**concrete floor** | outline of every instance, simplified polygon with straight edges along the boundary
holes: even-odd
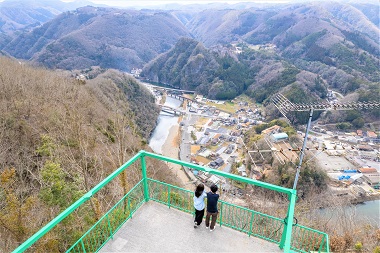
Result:
[[[152,201],[150,201],[138,209],[132,219],[126,222],[123,226],[105,246],[99,251],[104,253],[107,252],[282,252],[277,245],[254,237],[248,237],[248,235],[223,226],[217,226],[215,230],[211,232],[205,228],[204,222],[197,228],[193,227],[193,216],[175,209],[170,209],[166,206]]]

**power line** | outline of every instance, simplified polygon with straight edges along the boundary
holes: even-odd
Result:
[[[286,97],[281,94],[277,94],[272,98],[272,102],[275,106],[286,119],[290,122],[286,114],[290,112],[297,111],[309,111],[309,117],[302,148],[300,152],[299,164],[298,164],[295,178],[294,182],[293,189],[296,189],[297,184],[304,155],[306,150],[308,150],[306,146],[307,139],[310,128],[313,111],[338,110],[343,110],[366,109],[380,109],[380,102],[375,101],[371,102],[360,102],[342,103],[338,103],[318,102],[301,104],[295,103],[290,102]]]
[[[276,94],[272,99],[273,103],[280,112],[286,117],[286,113],[293,111],[307,111],[312,110],[316,111],[333,110],[344,110],[365,109],[380,109],[380,102],[375,101],[367,102],[362,102],[340,103],[319,102],[300,104],[291,102],[285,97],[281,94]]]

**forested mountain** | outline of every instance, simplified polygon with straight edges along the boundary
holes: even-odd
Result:
[[[145,118],[151,122],[156,122],[158,110],[152,102],[152,96],[133,79],[115,71],[107,71],[93,79],[83,83],[63,72],[54,72],[30,67],[4,57],[0,57],[0,192],[0,252],[10,252],[71,204],[140,150],[148,148],[140,136],[140,129],[145,131],[146,122],[139,122],[138,118]],[[139,168],[132,166],[127,175],[123,174],[103,190],[98,192],[94,198],[65,220],[59,229],[54,230],[40,240],[30,251],[37,252],[62,252],[75,241],[111,206],[139,181],[141,176]],[[159,178],[171,181],[175,179],[170,170],[162,171],[167,165],[155,162],[149,172]],[[131,95],[136,100],[130,100]]]
[[[369,100],[367,90],[377,93],[380,79],[379,19],[378,14],[379,6],[371,3],[352,3],[321,1],[323,2],[303,2],[274,5],[263,5],[247,3],[230,5],[229,8],[221,8],[219,4],[214,4],[208,9],[194,5],[188,7],[166,6],[171,11],[145,10],[125,10],[111,8],[83,7],[73,11],[66,12],[28,33],[24,33],[0,49],[4,52],[15,57],[29,60],[51,68],[80,69],[97,66],[128,71],[135,67],[144,67],[143,75],[150,80],[165,83],[172,86],[195,90],[212,98],[227,99],[245,92],[259,102],[265,101],[272,93],[289,89],[289,85],[301,83],[306,92],[311,92],[312,98],[323,98],[327,87],[341,92],[345,95],[355,93],[352,99]],[[307,79],[299,77],[307,75]]]
[[[273,94],[280,91],[296,102],[309,102],[313,100],[325,98],[327,88],[338,90],[346,95],[353,92],[360,95],[348,96],[353,100],[367,101],[377,99],[369,94],[379,94],[380,68],[379,26],[374,12],[380,8],[373,4],[359,4],[355,5],[333,2],[279,5],[268,8],[230,9],[211,9],[202,11],[194,15],[190,21],[186,21],[186,26],[191,32],[195,40],[184,45],[184,40],[178,43],[175,48],[155,59],[144,67],[142,75],[155,82],[160,82],[186,89],[193,89],[211,98],[230,99],[244,92],[259,102],[263,102]]]
[[[30,31],[35,28],[52,19],[59,14],[65,11],[72,10],[85,5],[93,3],[86,1],[78,1],[69,3],[56,0],[5,0],[4,2],[0,2],[0,48],[4,46],[21,33]]]
[[[335,2],[317,2],[315,3],[295,4],[281,5],[264,8],[234,9],[211,9],[200,12],[187,24],[187,28],[192,32],[197,40],[204,42],[206,46],[211,46],[217,44],[225,44],[241,38],[252,44],[260,44],[276,42],[281,46],[283,37],[292,37],[292,40],[284,45],[284,47],[310,34],[326,29],[333,35],[342,37],[341,30],[356,31],[368,36],[373,42],[377,42],[376,36],[379,32],[378,21],[375,14],[376,10],[379,10],[379,6],[374,4],[360,5],[359,3],[357,9],[354,5]]]
[[[147,62],[159,54],[170,49],[181,36],[190,36],[186,29],[175,17],[168,13],[156,11],[137,11],[95,7],[81,7],[75,11],[66,12],[28,33],[22,34],[2,49],[14,57],[34,61],[51,68],[74,69],[81,69],[93,66],[100,66],[104,68],[113,68],[123,70],[129,70],[135,67],[141,67]]]
[[[309,94],[309,99],[325,97],[327,93],[327,86],[319,76],[310,72],[301,70],[278,57],[275,53],[255,51],[244,45],[241,53],[236,53],[233,47],[222,48],[206,49],[203,44],[192,39],[184,39],[179,41],[173,49],[166,53],[161,55],[144,68],[141,76],[151,81],[169,84],[177,88],[195,90],[200,93],[214,99],[231,99],[245,92],[252,97],[258,102],[262,102],[274,93],[282,90],[289,85],[293,84],[292,88],[284,89],[293,92],[300,89]]]
[[[187,26],[195,37],[209,47],[218,44],[226,44],[236,41],[242,41],[252,45],[272,43],[276,46],[278,55],[288,60],[300,68],[322,75],[332,87],[347,92],[354,90],[352,86],[358,86],[353,84],[357,78],[361,79],[365,82],[378,82],[380,73],[378,68],[379,62],[379,35],[380,31],[376,21],[374,13],[379,9],[378,5],[358,5],[359,10],[352,5],[333,2],[325,2],[321,3],[313,3],[299,4],[266,9],[230,10],[209,10],[198,13]]]
[[[258,102],[265,102],[274,93],[281,92],[294,102],[309,102],[325,98],[328,88],[342,92],[351,101],[379,100],[373,94],[380,94],[380,47],[378,39],[380,32],[373,10],[378,10],[379,6],[372,4],[359,4],[355,5],[333,2],[279,5],[268,8],[230,9],[214,9],[204,10],[192,16],[191,20],[185,20],[186,26],[191,32],[195,40],[181,40],[173,49],[157,58],[145,66],[141,76],[155,82],[160,82],[184,89],[192,89],[211,98],[218,99],[230,99],[244,92]],[[372,117],[376,117],[376,113],[372,111]]]
[[[176,43],[175,47],[158,57],[144,68],[142,75],[145,78],[151,81],[169,84],[177,88],[193,90],[201,90],[203,85],[208,85],[215,77],[215,70],[220,66],[216,58],[217,56],[207,49],[199,42],[195,40],[187,38],[182,38]]]

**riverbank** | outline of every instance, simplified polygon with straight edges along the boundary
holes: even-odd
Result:
[[[178,159],[180,141],[180,135],[179,126],[175,125],[170,128],[168,137],[166,139],[162,147],[162,155],[173,158]],[[182,170],[180,165],[174,164],[169,164],[169,166],[174,172],[177,177],[181,182],[183,188],[190,190],[194,190],[193,185],[189,182],[191,182],[185,172]]]
[[[367,196],[357,197],[353,199],[350,200],[351,204],[355,205],[359,204],[363,204],[363,203],[371,201],[380,200],[380,194],[376,194],[376,195]]]

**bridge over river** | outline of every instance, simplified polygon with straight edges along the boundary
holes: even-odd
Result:
[[[177,92],[185,94],[193,94],[196,92],[194,91],[189,90],[185,90],[174,88],[164,87],[155,85],[148,83],[142,82],[144,85],[149,86],[157,90],[174,92]]]
[[[207,103],[200,102],[196,100],[188,98],[184,96],[176,94],[171,93],[167,93],[167,96],[172,97],[181,101],[185,101],[189,102],[194,103],[205,105]]]
[[[185,111],[179,110],[179,109],[164,105],[159,105],[161,109],[161,111],[171,114],[176,115],[181,115],[185,114]]]

